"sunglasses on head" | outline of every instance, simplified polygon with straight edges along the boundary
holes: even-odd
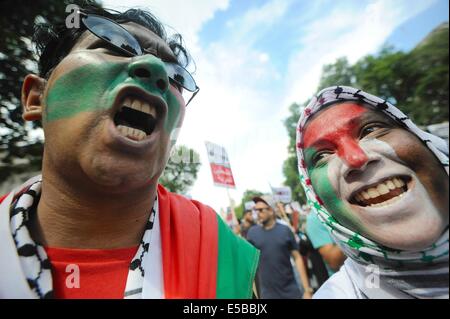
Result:
[[[80,13],[82,17],[81,20],[84,26],[92,33],[99,38],[107,42],[116,48],[126,56],[138,56],[146,54],[150,54],[143,49],[137,39],[127,30],[117,23],[107,18],[95,15]],[[200,88],[196,84],[194,79],[188,71],[177,63],[162,61],[165,65],[166,71],[170,80],[179,86],[193,93],[186,104],[186,107],[198,92]]]

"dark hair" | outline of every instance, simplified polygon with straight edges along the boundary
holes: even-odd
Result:
[[[59,63],[70,51],[85,30],[84,28],[66,28],[65,19],[61,21],[57,21],[53,24],[47,22],[36,24],[33,39],[37,52],[39,73],[41,77],[48,78],[52,71]],[[130,9],[122,13],[117,11],[101,8],[99,4],[90,0],[84,0],[79,6],[81,12],[88,14],[93,14],[105,17],[120,23],[133,22],[142,26],[153,32],[166,42],[180,63],[186,66],[189,64],[190,58],[183,44],[182,38],[180,34],[176,34],[168,38],[163,24],[154,16],[150,12],[139,9]]]

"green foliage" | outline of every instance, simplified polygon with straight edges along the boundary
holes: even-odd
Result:
[[[357,87],[392,102],[404,112],[410,116],[417,125],[428,125],[448,120],[448,104],[449,66],[448,62],[449,54],[449,34],[448,23],[444,23],[433,31],[410,52],[395,51],[393,47],[384,47],[378,54],[365,56],[353,65],[349,64],[346,58],[340,58],[334,64],[324,65],[319,90],[329,86],[338,85],[348,85]]]
[[[37,73],[37,65],[33,47],[31,41],[36,18],[43,17],[52,23],[64,21],[67,15],[65,11],[66,3],[83,2],[78,1],[45,0],[23,1],[6,0],[0,2],[0,9],[2,13],[0,29],[0,157],[0,176],[3,180],[11,175],[25,171],[34,171],[40,169],[42,160],[43,143],[42,139],[31,139],[28,134],[31,129],[40,127],[40,123],[36,122],[31,124],[25,125],[22,118],[21,89],[24,77],[30,73]]]
[[[284,185],[289,186],[292,191],[292,197],[293,201],[297,201],[301,203],[305,203],[305,197],[304,192],[299,182],[299,175],[297,167],[296,142],[296,128],[297,124],[300,114],[300,105],[294,103],[289,107],[290,115],[284,121],[284,125],[288,133],[289,139],[288,153],[289,155],[288,159],[284,161],[283,168],[283,173],[285,177]]]
[[[285,177],[284,184],[291,187],[292,193],[292,201],[297,201],[301,204],[306,203],[306,197],[303,188],[300,183],[299,173],[298,171],[297,154],[291,155],[285,161],[283,165],[283,173]]]
[[[247,190],[243,193],[242,197],[240,205],[239,204],[236,208],[235,206],[235,212],[236,216],[238,219],[242,218],[245,207],[245,203],[251,201],[253,197],[265,195],[261,192],[256,190]]]
[[[182,145],[174,147],[171,156],[167,164],[164,172],[159,181],[163,185],[171,192],[182,194],[186,194],[189,189],[194,183],[197,177],[198,171],[201,165],[198,153],[194,150]]]
[[[336,85],[337,82],[340,85],[345,85],[350,86],[354,85],[355,77],[354,77],[352,68],[349,63],[346,57],[343,57],[338,59],[335,63],[323,66],[321,78],[318,91],[322,89],[327,87]]]

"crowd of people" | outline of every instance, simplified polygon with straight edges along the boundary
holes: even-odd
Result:
[[[341,267],[346,258],[342,251],[331,237],[327,229],[319,220],[316,214],[311,213],[311,207],[304,205],[298,211],[292,204],[285,204],[274,200],[275,196],[269,195],[254,197],[252,206],[245,209],[238,225],[232,218],[227,225],[237,234],[248,240],[254,246],[260,250],[261,256],[257,278],[257,287],[258,293],[262,298],[281,299],[297,299],[302,298],[307,299],[311,297],[325,281]]]
[[[80,28],[46,24],[39,25],[34,40],[38,50],[39,74],[29,74],[23,81],[22,98],[24,121],[41,121],[45,137],[42,173],[0,197],[0,298],[325,298],[448,298],[448,218],[449,212],[448,145],[442,140],[418,128],[409,117],[387,101],[355,88],[336,85],[320,91],[301,112],[297,129],[297,149],[300,182],[305,190],[307,217],[302,223],[298,211],[287,214],[284,207],[269,197],[253,197],[253,209],[244,212],[238,236],[208,205],[169,192],[158,183],[185,115],[185,108],[199,90],[193,76],[184,68],[190,59],[179,35],[168,37],[161,23],[149,12],[135,9],[119,12],[107,11],[93,4],[80,9]],[[194,93],[187,101],[182,94],[187,91]]]

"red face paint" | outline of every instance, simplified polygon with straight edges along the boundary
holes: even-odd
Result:
[[[337,154],[349,167],[358,168],[364,165],[368,160],[367,156],[359,145],[359,120],[361,115],[368,110],[362,106],[352,103],[344,103],[333,107],[324,111],[310,122],[305,132],[303,141],[305,148],[313,147],[317,151],[324,149],[337,152]]]

